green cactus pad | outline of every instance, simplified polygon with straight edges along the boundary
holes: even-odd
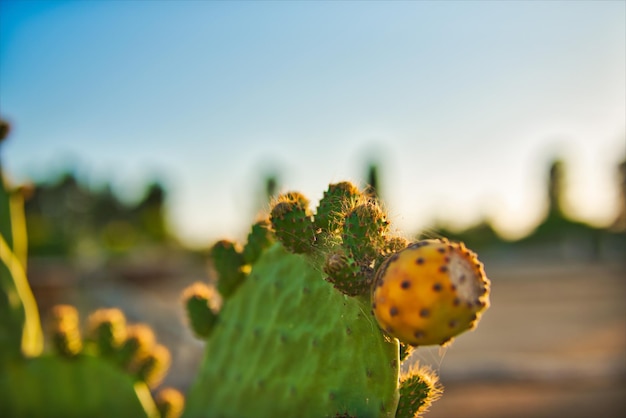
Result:
[[[88,417],[92,418],[129,417],[144,417],[157,418],[159,414],[146,385],[141,382],[137,382],[128,374],[97,357],[85,356],[69,359],[46,355],[3,365],[3,371],[0,375],[0,405],[2,405],[2,416],[28,418],[56,418],[60,417],[73,418]]]
[[[319,417],[345,414],[361,417],[394,416],[398,397],[399,350],[397,341],[386,338],[377,327],[366,299],[346,297],[324,280],[321,270],[313,267],[308,257],[289,253],[279,244],[274,244],[255,264],[249,277],[220,313],[220,326],[215,329],[209,340],[200,374],[187,397],[186,417],[233,417],[284,416]]]

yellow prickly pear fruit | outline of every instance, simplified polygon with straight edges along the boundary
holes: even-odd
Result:
[[[489,283],[482,264],[474,253],[466,248],[462,243],[451,243],[446,240],[425,240],[410,245],[405,249],[390,256],[381,266],[376,275],[372,295],[372,304],[373,312],[381,328],[400,341],[414,346],[444,344],[460,333],[474,328],[481,314],[489,305]]]

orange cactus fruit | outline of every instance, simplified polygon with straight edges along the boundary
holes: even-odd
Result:
[[[377,271],[372,292],[372,310],[381,328],[387,333],[404,343],[414,346],[445,344],[457,335],[476,326],[480,316],[489,306],[490,283],[486,276],[483,265],[477,258],[476,254],[466,248],[463,243],[453,243],[446,240],[424,240],[412,244],[387,258]]]

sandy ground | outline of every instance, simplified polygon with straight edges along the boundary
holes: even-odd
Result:
[[[550,264],[518,260],[509,263],[497,260],[491,263],[486,262],[487,272],[492,281],[491,306],[475,331],[461,335],[448,347],[420,348],[413,353],[410,360],[430,367],[438,373],[445,388],[443,397],[433,404],[426,418],[548,418],[557,417],[580,418],[611,418],[626,417],[626,269],[624,265],[567,262]],[[76,293],[66,291],[53,299],[57,302],[73,302],[85,311],[101,306],[121,306],[131,321],[145,320],[156,329],[159,339],[173,350],[173,365],[165,383],[183,389],[188,386],[201,358],[203,347],[183,324],[185,319],[180,298],[181,290],[196,279],[205,279],[203,270],[194,276],[175,281],[158,282],[154,287],[127,287],[123,293],[114,281],[98,281],[98,285]],[[49,295],[50,289],[35,289],[36,293]]]
[[[492,305],[475,331],[460,336],[446,349],[419,348],[410,359],[430,366],[437,371],[445,388],[443,397],[433,405],[426,416],[430,418],[545,417],[615,418],[626,417],[626,269],[615,265],[566,263],[549,265],[530,264],[509,266],[504,263],[486,267],[492,282]]]

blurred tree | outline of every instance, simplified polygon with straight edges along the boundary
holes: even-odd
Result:
[[[6,121],[4,119],[0,118],[0,143],[7,137],[10,131],[10,124]]]
[[[562,160],[558,159],[551,163],[549,171],[548,186],[549,212],[548,216],[565,217],[564,208],[565,191],[564,170],[564,164]]]
[[[367,169],[367,184],[365,190],[366,193],[373,198],[380,199],[380,192],[379,169],[379,164],[375,162],[370,162]]]
[[[266,202],[272,201],[272,198],[276,196],[278,192],[279,183],[278,179],[278,175],[275,173],[270,173],[265,176],[265,190]]]
[[[461,242],[465,243],[467,246],[476,250],[481,250],[504,244],[505,242],[493,227],[491,223],[487,220],[483,220],[463,230],[452,230],[445,224],[440,224],[428,229],[428,233],[419,238],[422,239],[436,237],[444,237],[452,241]]]
[[[622,233],[626,233],[626,159],[618,165],[619,191],[619,204],[618,214],[610,229],[615,232]]]
[[[163,244],[172,237],[166,227],[165,214],[165,205],[166,193],[164,187],[156,182],[149,185],[143,198],[135,205],[124,204],[113,192],[111,186],[107,184],[99,190],[94,190],[81,183],[77,176],[71,172],[65,172],[56,182],[35,184],[31,198],[26,202],[25,209],[30,241],[29,252],[33,255],[66,256],[75,254],[82,245],[91,248],[98,248],[106,253],[118,253],[127,251],[140,244]]]
[[[134,209],[134,213],[137,219],[139,228],[144,231],[149,241],[154,242],[164,242],[169,236],[166,226],[165,219],[165,206],[166,194],[165,189],[159,182],[154,182],[147,187],[145,196]]]

